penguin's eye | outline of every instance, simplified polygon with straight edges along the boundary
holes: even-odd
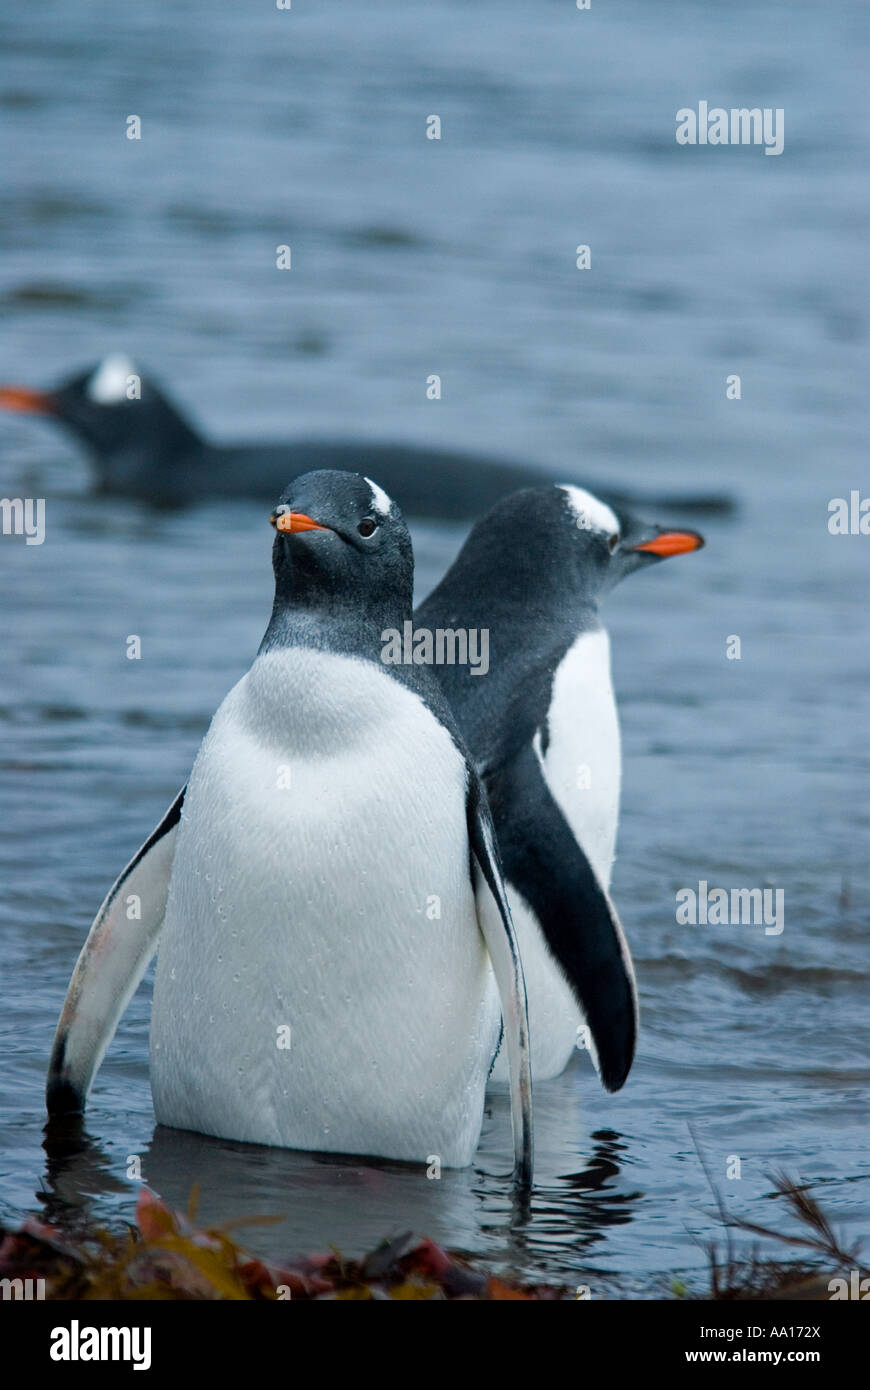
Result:
[[[619,544],[620,538],[618,533],[614,533],[609,536],[607,544],[610,553],[613,554]]]
[[[377,524],[372,517],[366,517],[358,524],[358,531],[361,536],[368,538],[374,533],[377,528]]]

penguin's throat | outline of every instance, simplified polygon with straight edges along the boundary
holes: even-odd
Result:
[[[304,756],[330,755],[366,736],[373,725],[383,720],[386,675],[369,660],[310,647],[292,646],[262,651],[237,689],[239,697],[238,713],[249,732],[261,744],[280,746],[286,753]]]
[[[394,600],[380,601],[370,596],[368,600],[355,603],[325,596],[317,606],[287,603],[277,596],[268,627],[261,643],[260,652],[299,649],[313,649],[380,662],[385,630],[397,627],[401,630],[403,621],[411,617],[410,607],[398,606]]]

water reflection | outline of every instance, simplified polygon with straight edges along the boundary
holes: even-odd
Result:
[[[477,1165],[465,1170],[442,1170],[440,1179],[428,1179],[426,1166],[359,1157],[283,1150],[223,1140],[157,1125],[141,1159],[141,1181],[173,1207],[186,1210],[194,1187],[199,1189],[198,1221],[205,1226],[251,1217],[281,1217],[275,1224],[242,1228],[242,1242],[257,1252],[277,1259],[336,1247],[348,1256],[361,1255],[408,1231],[534,1279],[574,1278],[611,1228],[632,1221],[643,1193],[620,1189],[625,1138],[609,1128],[591,1134],[589,1151],[574,1172],[544,1174],[528,1200],[519,1198],[511,1186],[508,1156],[492,1138],[501,1139],[507,1099],[494,1095],[488,1107],[487,1124]],[[111,1208],[121,1208],[126,1220],[138,1182],[118,1180],[118,1163],[87,1130],[80,1116],[47,1124],[43,1144],[47,1158],[43,1187],[37,1194],[44,1218],[68,1236],[84,1235],[91,1220],[111,1220]],[[546,1153],[547,1135],[538,1135]]]

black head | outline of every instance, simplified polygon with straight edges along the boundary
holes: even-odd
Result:
[[[270,518],[276,532],[272,555],[276,589],[270,639],[293,640],[294,624],[286,619],[308,613],[330,621],[347,623],[364,632],[364,644],[380,651],[382,629],[400,625],[411,613],[413,584],[413,553],[408,528],[398,507],[376,483],[360,474],[331,470],[306,473],[286,487]]]
[[[590,596],[600,596],[628,575],[655,564],[668,557],[697,550],[705,544],[703,537],[695,531],[660,526],[643,521],[622,509],[617,510],[584,489],[571,485],[562,485],[552,490],[557,494],[561,517],[560,529],[567,539],[559,546],[572,556],[572,566]]]
[[[49,392],[14,386],[0,387],[0,407],[54,418],[72,430],[100,462],[107,463],[113,455],[148,447],[164,457],[195,442],[197,437],[151,380],[144,375],[130,358],[120,354],[112,354]],[[111,486],[111,472],[106,470],[105,481]]]
[[[435,593],[445,588],[464,594],[495,592],[502,602],[521,607],[528,618],[534,619],[536,612],[550,612],[557,603],[566,616],[574,612],[576,604],[595,609],[601,596],[627,575],[674,555],[701,548],[705,540],[696,532],[648,524],[610,505],[576,485],[551,485],[519,491],[502,500],[475,526],[447,578]]]

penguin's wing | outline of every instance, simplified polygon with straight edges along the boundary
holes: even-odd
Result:
[[[549,948],[573,992],[589,1029],[587,1047],[603,1085],[609,1091],[620,1090],[628,1075],[635,1052],[638,1017],[636,988],[630,953],[616,910],[547,786],[542,770],[537,737],[520,750],[508,769],[501,767],[490,790],[506,879],[518,891],[536,916]]]
[[[490,811],[478,775],[470,769],[467,808],[468,832],[473,864],[477,917],[492,964],[500,995],[509,1066],[515,1179],[524,1188],[530,1187],[533,1173],[533,1138],[528,1014],[525,982],[517,939],[504,886]]]
[[[185,791],[184,787],[155,830],[120,875],[106,897],[94,921],[74,969],[56,1031],[47,1077],[46,1099],[49,1115],[82,1112],[90,1086],[120,1019],[155,951],[165,911],[176,836]],[[139,915],[129,919],[127,911],[131,896],[138,900]]]

